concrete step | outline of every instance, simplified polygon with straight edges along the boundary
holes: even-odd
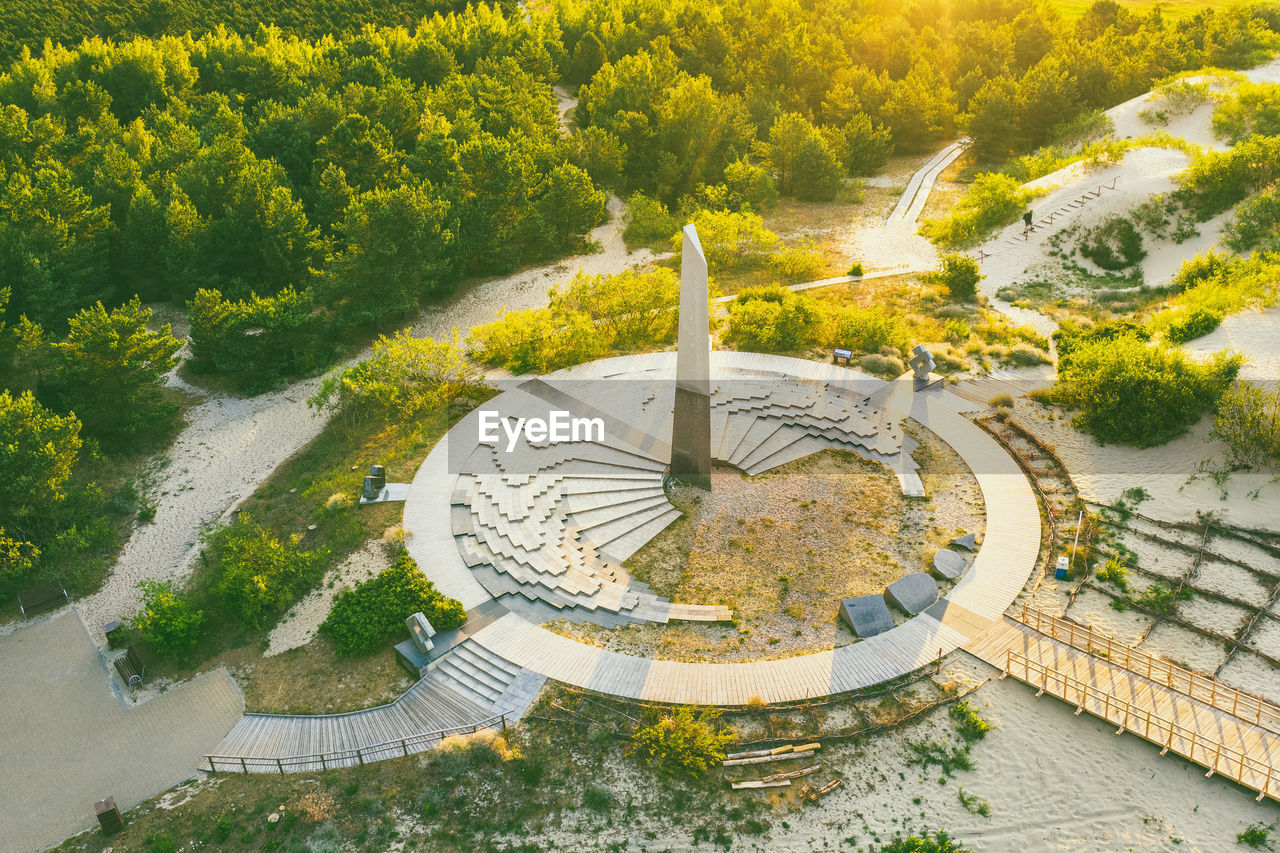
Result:
[[[600,551],[610,559],[620,563],[626,560],[674,521],[681,517],[682,513],[671,506],[666,510],[636,526],[626,533],[601,546]]]

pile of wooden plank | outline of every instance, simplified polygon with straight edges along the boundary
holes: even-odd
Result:
[[[822,747],[819,742],[799,744],[790,744],[774,748],[749,751],[728,754],[722,763],[725,766],[750,765],[812,757]],[[792,780],[812,774],[822,767],[821,762],[796,770],[769,774],[760,778],[731,782],[732,790],[786,787],[792,786]]]

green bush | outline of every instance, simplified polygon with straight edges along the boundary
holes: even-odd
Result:
[[[969,853],[969,848],[963,846],[951,839],[945,830],[940,830],[935,834],[915,835],[905,838],[898,838],[879,848],[880,853]]]
[[[1091,433],[1100,444],[1114,443],[1145,447],[1163,444],[1184,432],[1206,412],[1214,408],[1237,374],[1241,363],[1240,357],[1220,354],[1203,364],[1192,361],[1187,355],[1165,344],[1149,345],[1141,334],[1107,330],[1070,334],[1059,333],[1059,377],[1052,389],[1054,401],[1075,413],[1072,422],[1079,429]]]
[[[1241,81],[1232,86],[1227,96],[1214,110],[1212,125],[1215,134],[1234,144],[1254,134],[1269,136],[1280,135],[1280,87],[1272,83],[1256,83],[1248,81]]]
[[[977,261],[969,256],[958,254],[947,254],[940,259],[940,269],[932,275],[934,281],[942,285],[947,291],[950,298],[959,301],[971,301],[977,298],[977,284],[985,277],[981,274]]]
[[[1173,343],[1181,344],[1204,336],[1215,330],[1222,320],[1221,314],[1201,308],[1197,308],[1170,322],[1165,331],[1167,339]]]
[[[1234,219],[1226,225],[1223,237],[1224,244],[1235,252],[1242,253],[1252,249],[1261,249],[1271,251],[1280,250],[1280,185],[1274,185],[1242,201],[1236,206]]]
[[[1263,385],[1241,381],[1232,386],[1223,396],[1219,404],[1215,424],[1214,435],[1226,443],[1233,463],[1238,465],[1280,468],[1280,388],[1274,382]]]
[[[847,306],[836,315],[830,345],[858,352],[879,354],[885,348],[903,351],[907,342],[907,335],[900,318],[894,314],[880,308]]]
[[[1128,571],[1122,559],[1113,556],[1098,570],[1096,575],[1098,580],[1110,584],[1123,592],[1129,592]]]
[[[1209,152],[1195,158],[1189,167],[1177,177],[1181,187],[1174,192],[1174,198],[1186,207],[1197,220],[1204,221],[1230,208],[1250,195],[1267,187],[1280,172],[1280,137],[1255,136],[1240,141],[1228,151]]]
[[[868,354],[859,360],[859,368],[868,373],[883,378],[895,378],[902,375],[906,370],[906,366],[902,359],[892,356],[886,356],[878,354]]]
[[[749,211],[734,212],[727,210],[714,211],[700,210],[691,217],[711,272],[753,269],[758,268],[769,262],[778,246],[778,235],[764,227],[763,220],[759,215]],[[677,231],[671,239],[670,248],[678,254],[682,247],[682,235]]]
[[[355,656],[371,653],[403,632],[405,620],[415,612],[422,612],[436,631],[449,631],[460,627],[467,616],[460,603],[439,593],[421,571],[408,552],[401,549],[391,567],[376,577],[359,584],[353,589],[341,593],[335,598],[332,610],[320,627],[320,631],[333,640],[341,656]]]
[[[190,599],[176,590],[173,584],[146,579],[137,584],[143,593],[143,608],[135,615],[133,623],[148,646],[160,656],[176,660],[185,659],[194,648],[199,639],[203,621],[203,612],[195,609]]]
[[[731,305],[724,339],[740,349],[758,352],[794,351],[815,342],[820,334],[821,311],[815,299],[802,293],[796,293],[777,285],[743,289]]]
[[[636,193],[628,199],[628,205],[625,216],[624,240],[629,247],[638,247],[665,248],[672,236],[681,229],[681,221],[679,217],[670,213],[663,203],[642,193]]]
[[[548,308],[507,312],[494,321],[473,328],[468,343],[469,354],[476,360],[504,368],[518,374],[531,371],[546,372],[597,358],[612,349],[625,351],[668,344],[675,340],[679,290],[677,273],[664,267],[646,271],[630,270],[611,276],[579,274],[564,288],[553,289]]]
[[[732,730],[717,728],[718,711],[709,710],[696,712],[687,707],[666,713],[654,714],[647,724],[636,729],[627,748],[627,753],[643,760],[665,777],[684,776],[695,780],[724,759],[726,745],[735,740]]]
[[[977,176],[948,216],[923,222],[922,232],[941,246],[955,248],[970,245],[977,242],[989,232],[1014,221],[1022,214],[1028,203],[1037,195],[1034,191],[1025,189],[1012,177],[998,173],[982,173]]]
[[[1103,270],[1117,271],[1129,268],[1141,261],[1146,255],[1142,247],[1142,236],[1130,221],[1121,217],[1112,215],[1107,217],[1097,225],[1085,230],[1078,245],[1079,253]]]
[[[966,742],[971,742],[985,738],[987,732],[994,727],[992,723],[982,717],[967,700],[962,700],[951,707],[949,713],[950,717],[957,725],[958,732]]]
[[[329,553],[327,547],[305,552],[299,547],[300,537],[295,534],[285,541],[256,523],[248,513],[242,512],[235,521],[205,535],[207,547],[201,559],[212,560],[214,565],[210,587],[221,598],[228,611],[246,628],[262,629],[281,615],[294,603],[318,584],[325,574]]]

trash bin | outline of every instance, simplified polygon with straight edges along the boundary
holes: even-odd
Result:
[[[384,465],[370,465],[369,476],[372,479],[374,488],[379,492],[386,486],[386,473]]]

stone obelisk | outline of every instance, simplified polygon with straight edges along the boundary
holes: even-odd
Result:
[[[710,338],[709,325],[708,267],[695,227],[691,223],[683,228],[675,399],[671,446],[672,450],[670,473],[680,481],[707,490],[711,488]]]

